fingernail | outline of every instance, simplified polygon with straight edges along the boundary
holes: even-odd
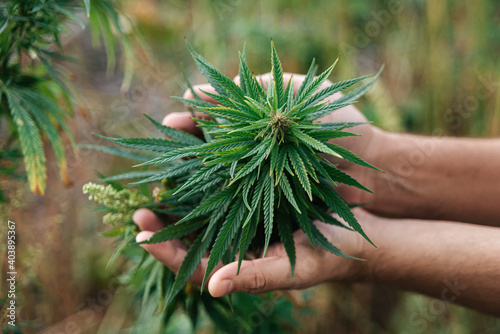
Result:
[[[136,237],[136,242],[139,243],[144,241],[149,240],[154,233],[153,233],[149,231],[141,231]]]
[[[233,282],[230,280],[222,280],[219,284],[218,289],[218,293],[219,297],[221,297],[227,295],[231,293],[233,289]]]

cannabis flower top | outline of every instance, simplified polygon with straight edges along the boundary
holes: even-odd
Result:
[[[89,182],[83,186],[83,194],[89,194],[89,200],[94,200],[106,207],[106,209],[110,211],[103,218],[103,222],[111,225],[122,224],[131,221],[134,210],[135,210],[150,202],[151,199],[148,197],[128,189],[117,190],[113,186],[109,185],[105,186]]]
[[[155,243],[182,237],[197,231],[197,239],[189,241],[189,249],[171,289],[170,299],[180,290],[199,264],[203,255],[210,250],[204,282],[218,262],[230,263],[239,252],[239,265],[249,249],[265,257],[268,245],[275,240],[281,240],[290,260],[293,275],[295,261],[294,230],[301,228],[313,244],[340,256],[348,256],[332,245],[313,223],[312,219],[356,230],[369,241],[346,202],[333,188],[339,182],[370,191],[340,170],[320,154],[329,154],[366,167],[375,168],[346,149],[331,142],[331,139],[356,135],[343,130],[361,123],[335,122],[314,122],[334,111],[353,103],[372,86],[380,72],[369,82],[332,101],[324,100],[368,77],[362,77],[339,82],[319,90],[332,71],[336,63],[316,77],[314,61],[296,94],[293,81],[284,82],[282,67],[273,43],[271,43],[272,80],[265,86],[249,71],[244,52],[240,56],[240,87],[219,71],[188,45],[195,63],[217,93],[204,92],[218,103],[212,104],[202,100],[191,87],[195,99],[176,98],[196,110],[211,116],[211,120],[196,119],[204,134],[204,140],[187,133],[162,125],[151,119],[154,125],[168,138],[137,138],[107,139],[125,147],[150,152],[157,156],[137,166],[157,165],[160,169],[119,174],[115,179],[140,178],[135,184],[156,182],[165,179],[173,186],[167,188],[156,205],[156,212],[175,214],[183,218],[155,234],[148,242]],[[345,226],[330,215],[333,210],[351,226]]]

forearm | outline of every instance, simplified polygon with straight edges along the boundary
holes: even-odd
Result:
[[[436,138],[402,134],[385,134],[376,164],[385,173],[373,173],[376,201],[371,206],[371,211],[384,215],[404,217],[460,221],[486,225],[500,226],[500,208],[498,204],[500,197],[500,140],[482,139]]]
[[[366,248],[363,257],[367,260],[362,271],[364,280],[382,283],[425,294],[445,301],[461,304],[485,312],[500,316],[500,246],[500,228],[479,226],[462,223],[410,220],[400,220],[394,221],[381,218],[364,225],[367,233],[378,247],[377,249],[372,247]]]

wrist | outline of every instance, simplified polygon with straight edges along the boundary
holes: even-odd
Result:
[[[374,193],[370,202],[365,208],[371,212],[383,215],[392,216],[400,216],[405,210],[404,200],[406,192],[411,188],[407,183],[409,174],[408,166],[405,165],[406,155],[414,150],[414,144],[410,136],[404,134],[388,132],[375,128],[371,147],[373,148],[372,164],[383,171],[371,170],[367,172],[367,177],[370,181],[371,189]]]
[[[381,230],[384,228],[386,219],[373,215],[365,210],[356,207],[353,211],[358,221],[366,234],[375,245],[373,245],[357,232],[343,229],[341,233],[336,233],[338,238],[343,240],[337,243],[344,252],[349,255],[359,259],[360,260],[350,259],[346,259],[346,264],[341,266],[346,270],[339,270],[338,264],[335,267],[333,280],[348,282],[368,282],[373,280],[374,269],[380,252]]]
[[[361,261],[356,261],[356,265],[354,267],[352,279],[353,282],[371,282],[375,281],[375,273],[381,258],[384,251],[383,243],[384,230],[386,225],[387,219],[373,215],[363,210],[358,210],[355,215],[362,225],[363,229],[375,246],[371,244],[358,234],[360,241],[357,256]]]

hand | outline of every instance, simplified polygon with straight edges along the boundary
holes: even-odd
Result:
[[[277,242],[269,247],[265,258],[243,261],[239,275],[237,275],[237,261],[224,266],[218,264],[208,282],[208,288],[211,296],[218,297],[237,292],[258,293],[282,289],[295,289],[309,287],[325,281],[333,280],[340,281],[355,281],[364,277],[364,272],[367,267],[365,262],[350,259],[337,256],[326,251],[319,247],[313,248],[310,241],[301,230],[295,232],[296,264],[293,278],[291,278],[291,268],[288,257],[282,244]],[[363,257],[368,248],[374,249],[358,233],[339,227],[325,224],[321,222],[314,222],[329,241],[351,256]],[[158,260],[163,263],[173,271],[177,272],[187,252],[187,246],[179,239],[156,244],[146,244],[140,245]],[[133,215],[134,222],[143,230],[136,237],[137,242],[145,241],[164,226],[154,213],[145,209],[140,209]],[[189,280],[192,284],[201,285],[208,260],[205,256],[196,270]],[[378,219],[377,218],[357,208],[355,212],[361,224]]]
[[[237,268],[237,261],[224,267],[220,265],[215,268],[213,275],[209,279],[208,287],[211,294],[215,296],[221,296],[235,292],[262,292],[271,290],[293,288],[303,288],[328,280],[354,280],[360,277],[360,262],[353,260],[339,257],[327,252],[320,248],[314,249],[305,234],[301,231],[297,231],[294,236],[297,255],[295,274],[291,279],[291,270],[288,258],[282,244],[272,245],[269,249],[266,258],[249,261],[243,261],[240,274],[236,276]],[[337,227],[317,222],[317,226],[332,242],[349,255],[360,257],[366,244],[357,233]],[[142,246],[156,258],[174,271],[178,270],[187,252],[187,246],[179,240],[175,240],[162,243]],[[149,239],[154,233],[163,227],[161,221],[151,212],[147,210],[138,210],[134,216],[134,221],[143,231],[137,237],[137,242]],[[165,117],[163,124],[194,134],[202,135],[195,122],[191,118],[191,113],[171,113]],[[337,111],[337,117],[333,119],[329,116],[321,121],[356,122],[363,122],[367,120],[355,107],[348,107]],[[203,258],[200,265],[190,279],[193,284],[201,284],[208,259]],[[361,134],[363,139],[369,141],[375,131],[373,126],[367,124],[353,128],[354,132]],[[201,91],[215,92],[210,85],[198,85],[194,87],[197,94],[208,102],[216,103]],[[352,146],[356,146],[355,150],[362,151],[365,145],[345,138],[337,142],[353,150]],[[293,75],[297,89],[305,78],[301,75]],[[339,159],[336,163],[347,168],[357,168],[353,165]],[[260,77],[264,85],[270,80],[270,73]],[[346,187],[344,192],[352,192],[354,196],[361,192]],[[193,98],[192,93],[189,89],[184,95],[185,98]],[[286,81],[290,80],[292,73],[284,75]],[[358,215],[370,216],[358,209]],[[331,99],[339,98],[338,94]],[[330,81],[324,85],[331,85]]]

